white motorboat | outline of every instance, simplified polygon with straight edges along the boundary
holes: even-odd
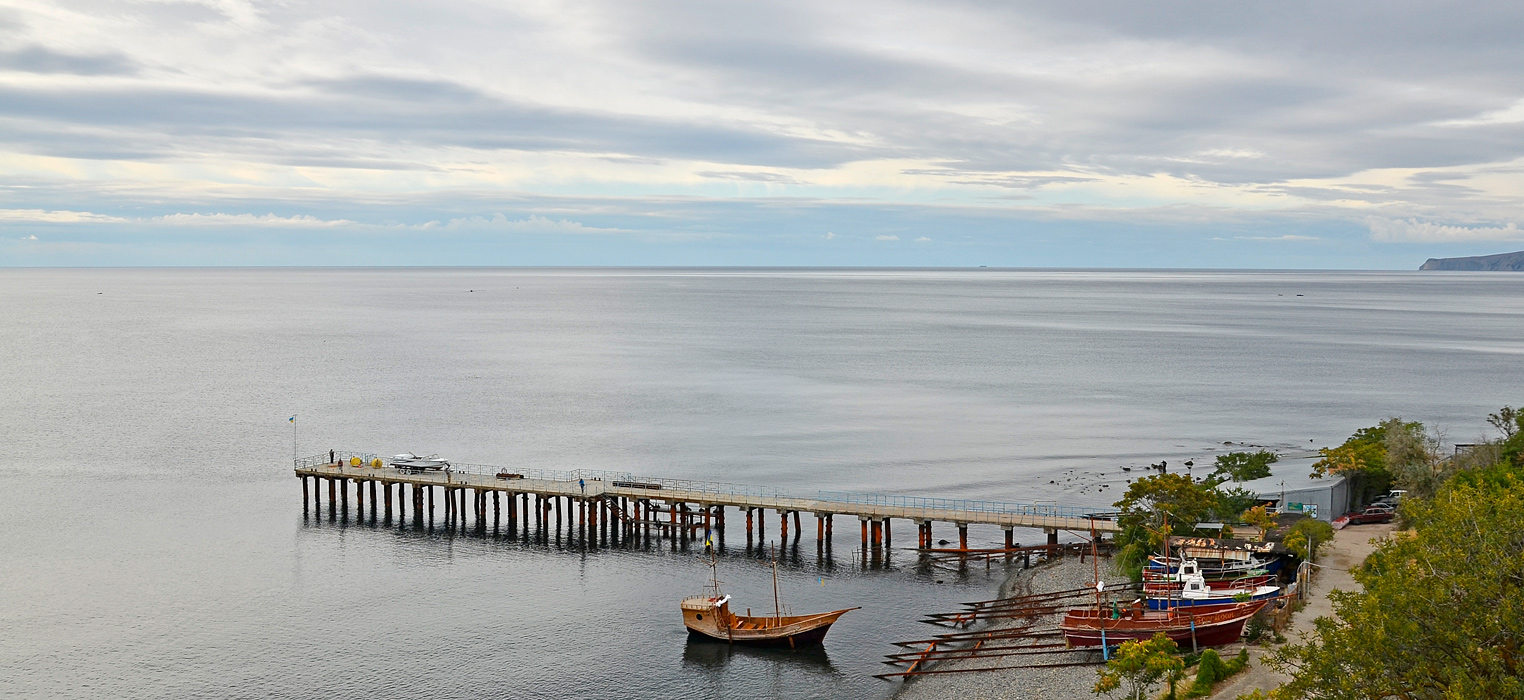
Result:
[[[428,471],[444,469],[451,465],[448,461],[440,458],[436,455],[420,456],[410,453],[404,453],[393,456],[390,465],[395,468],[410,471]]]

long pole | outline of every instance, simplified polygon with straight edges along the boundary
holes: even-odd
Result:
[[[298,459],[297,446],[297,434],[296,417],[294,414],[290,419],[293,431],[293,463],[295,464]]]
[[[774,556],[772,562],[773,585],[775,602],[775,624],[781,624],[781,606],[779,600],[777,574],[776,551],[774,551]]]

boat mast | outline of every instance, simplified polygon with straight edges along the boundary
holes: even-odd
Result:
[[[772,561],[773,588],[775,603],[775,623],[781,623],[781,607],[779,601],[779,597],[777,571],[776,550],[774,550]]]

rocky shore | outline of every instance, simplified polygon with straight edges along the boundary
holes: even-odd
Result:
[[[1062,668],[1028,668],[927,675],[908,680],[893,697],[897,700],[961,700],[995,698],[1008,698],[1024,700],[1066,700],[1089,697],[1096,680],[1096,667],[1081,666]],[[1068,557],[1011,573],[1001,587],[1000,598],[1073,589],[1094,585],[1094,568],[1088,558],[1083,562],[1077,557]],[[1037,656],[1013,656],[940,662],[930,669],[981,668],[1035,664],[1052,664],[1090,661],[1099,655],[1097,651],[1075,651]],[[1042,627],[1052,627],[1058,624],[1058,615],[1047,615],[1035,619],[999,620],[979,629],[997,629],[1035,623]],[[1113,574],[1107,576],[1109,560],[1102,560],[1102,576],[1114,581],[1119,578]]]

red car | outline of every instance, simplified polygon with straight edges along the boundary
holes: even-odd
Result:
[[[1346,513],[1344,517],[1348,520],[1349,524],[1389,523],[1395,518],[1394,510],[1378,506],[1368,506],[1362,511]]]

